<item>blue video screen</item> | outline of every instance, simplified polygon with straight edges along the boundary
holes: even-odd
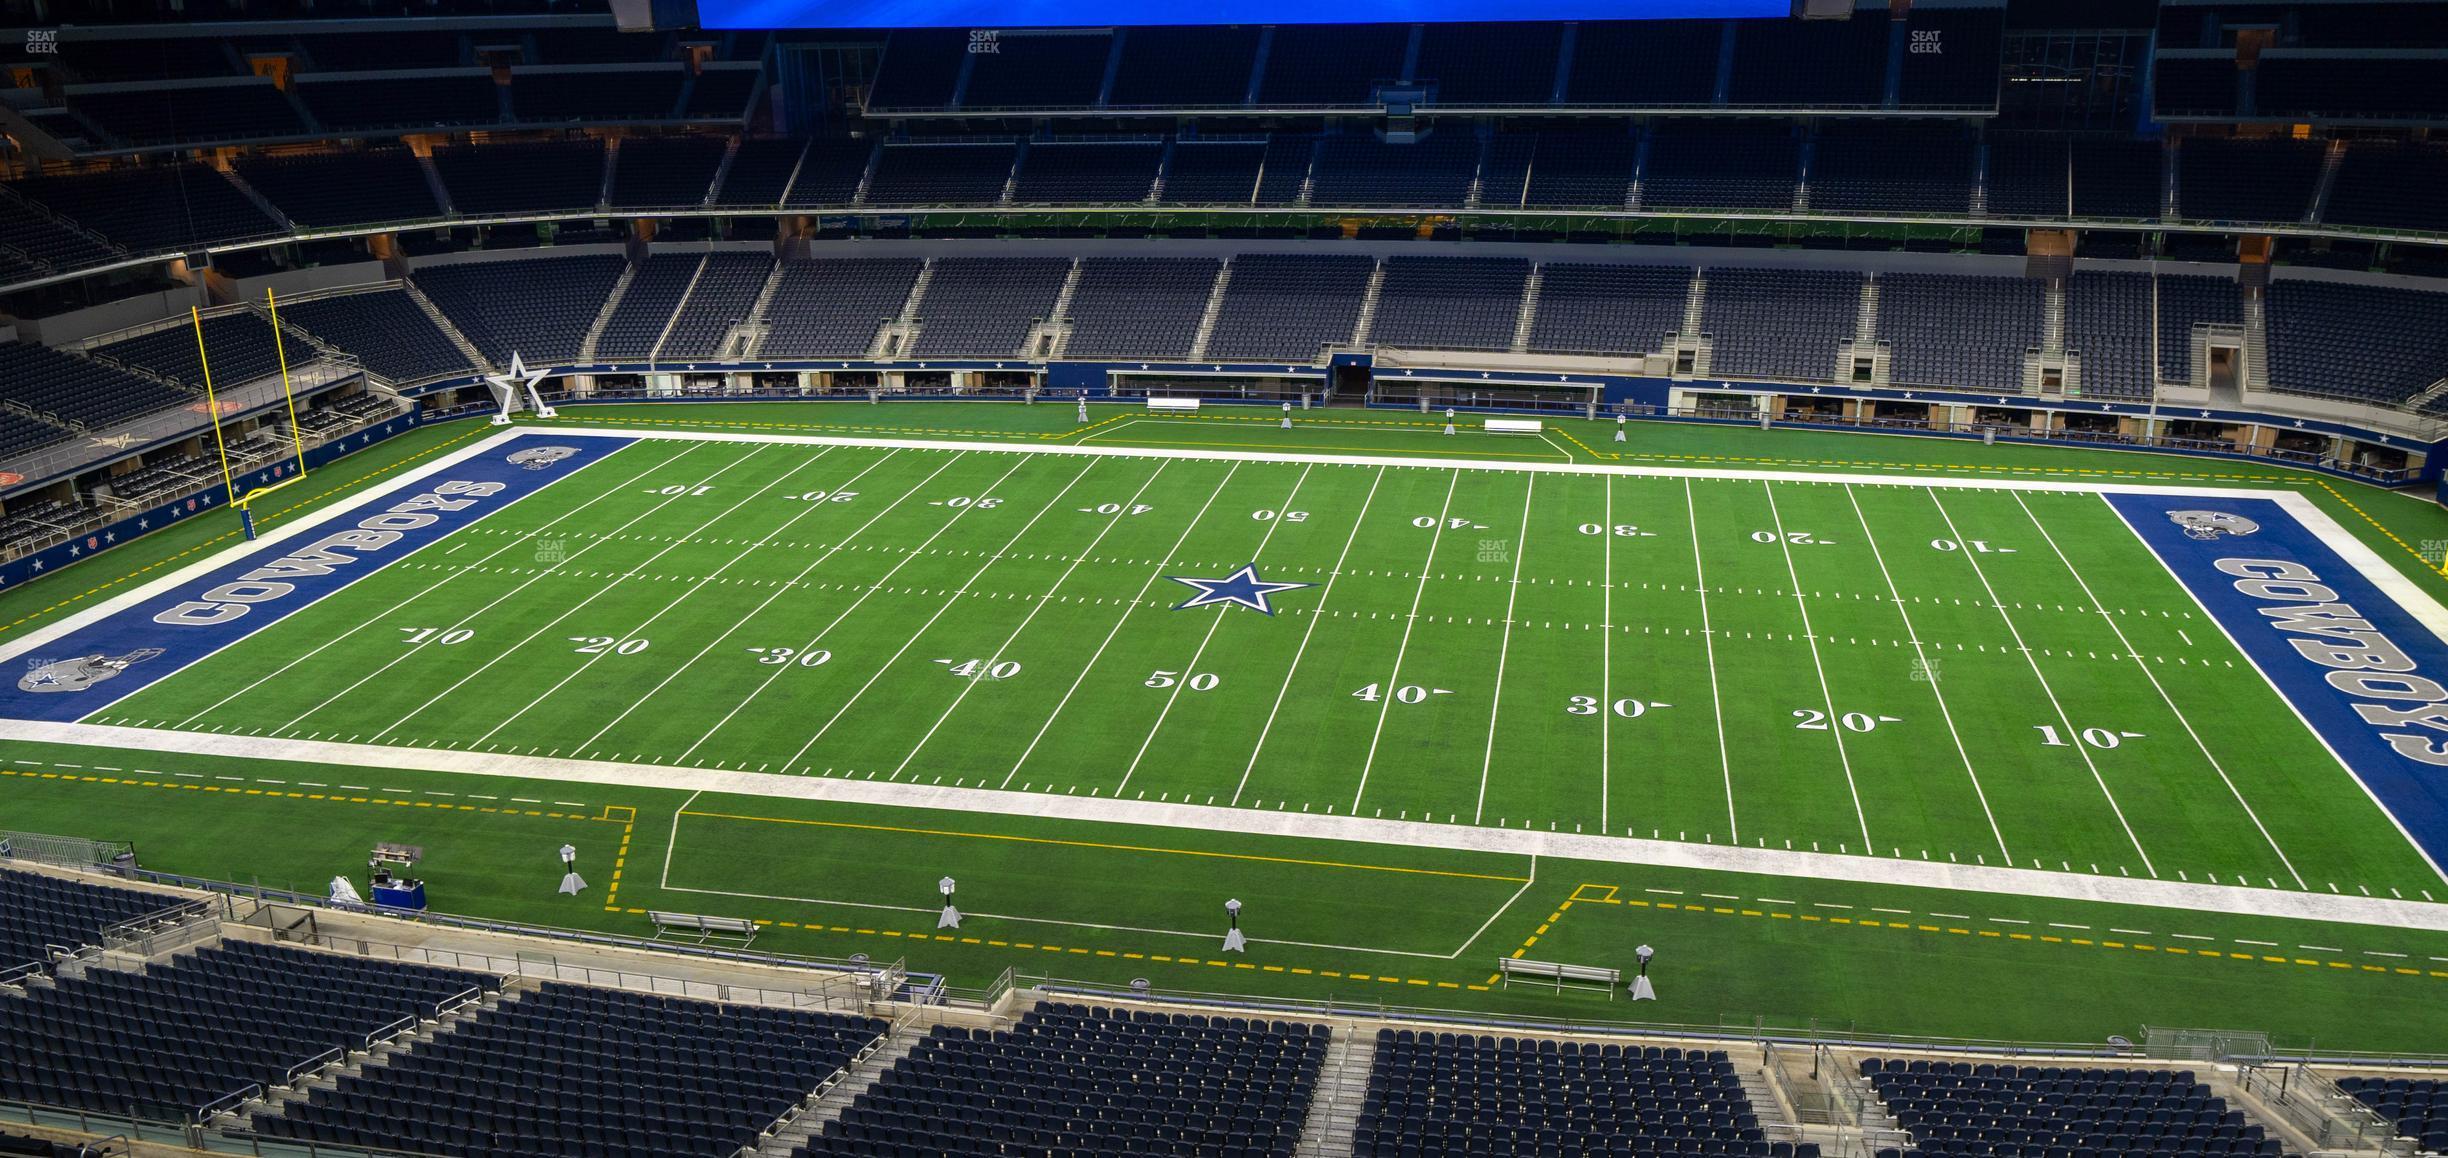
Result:
[[[988,30],[1109,26],[1406,23],[1416,22],[1610,20],[1783,17],[1791,14],[1790,0],[1503,0],[1347,0],[1327,5],[1308,0],[1240,0],[1222,5],[1183,0],[725,0],[697,0],[700,26],[711,29],[862,28],[964,28]]]

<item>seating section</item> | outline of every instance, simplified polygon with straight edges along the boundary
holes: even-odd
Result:
[[[918,305],[916,316],[920,328],[910,352],[919,356],[968,355],[1005,358],[1020,354],[1032,325],[1049,319],[1072,263],[1062,258],[983,258],[951,257],[937,259],[927,288]]]
[[[2170,275],[2157,278],[2158,306],[2159,371],[2163,381],[2190,382],[2192,378],[2191,335],[2196,325],[2209,324],[2241,327],[2245,321],[2241,294],[2232,280],[2226,278]]]
[[[103,929],[173,908],[181,903],[179,898],[41,874],[0,868],[0,972],[28,963],[47,962],[49,947],[68,948],[100,944]]]
[[[1817,1144],[1769,1143],[1726,1052],[1383,1029],[1377,1033],[1375,1059],[1353,1137],[1356,1158],[1537,1154],[1636,1155],[1651,1158],[1710,1155],[1737,1158],[1817,1158]]]
[[[99,362],[28,343],[0,343],[0,399],[21,403],[32,410],[71,425],[99,431],[148,412],[198,401],[193,395],[161,385]]]
[[[310,229],[424,220],[441,214],[419,160],[403,149],[371,149],[357,152],[276,157],[248,157],[236,163],[237,174],[299,226]]]
[[[809,143],[798,139],[743,139],[715,196],[713,204],[728,206],[779,206]]]
[[[2349,1076],[2338,1079],[2340,1088],[2394,1123],[2401,1136],[2416,1140],[2421,1150],[2437,1153],[2448,1152],[2448,1080]]]
[[[2300,221],[2308,211],[2327,147],[2325,142],[2288,140],[2250,140],[2198,137],[2182,141],[2178,153],[2178,202],[2184,217],[2199,220],[2291,223]]]
[[[2330,396],[2386,405],[2401,403],[2448,375],[2448,294],[2401,288],[2290,280],[2274,281],[2266,298],[2271,387],[2284,392]]]
[[[727,148],[727,140],[716,137],[659,137],[625,139],[618,153],[608,204],[614,208],[694,207],[705,201]]]
[[[1214,359],[1276,361],[1303,364],[1318,361],[1325,346],[1350,342],[1375,263],[1371,257],[1355,255],[1255,254],[1236,257],[1206,353]]]
[[[1161,200],[1170,204],[1246,204],[1253,200],[1267,148],[1259,143],[1178,143],[1173,146],[1165,173]]]
[[[230,1094],[283,1081],[293,1067],[346,1044],[361,1048],[366,1037],[405,1018],[435,1015],[438,1004],[473,989],[498,990],[501,979],[490,975],[242,942],[227,942],[133,972],[92,968],[80,979],[0,996],[0,1098],[117,1113],[133,1108],[142,1116],[177,1120]]]
[[[2357,142],[2348,149],[2333,182],[2322,221],[2339,225],[2448,231],[2448,144],[2435,143],[2398,145],[2382,142]]]
[[[1660,351],[1681,328],[1693,272],[1687,267],[1546,263],[1541,266],[1541,286],[1528,347],[1532,352],[1566,354],[1646,354]]]
[[[353,79],[343,75],[309,75],[300,77],[294,89],[299,98],[325,128],[336,132],[395,130],[449,130],[492,125],[503,120],[500,91],[488,70],[463,70],[450,74],[377,79]]]
[[[784,262],[780,282],[765,314],[768,332],[757,352],[764,357],[865,357],[874,346],[880,328],[900,315],[923,265],[918,259],[824,259]]]
[[[1989,137],[1985,183],[1987,212],[1993,216],[2063,218],[2071,212],[2069,180],[2071,157],[2068,141],[2060,136],[2039,134],[1994,134]]]
[[[2017,392],[2022,388],[2025,353],[2044,341],[2046,293],[2043,282],[2027,278],[1901,273],[1880,276],[1877,337],[1892,346],[1892,373],[1896,383]]]
[[[181,323],[90,350],[92,357],[175,381],[199,393],[207,386],[206,373],[209,368],[213,388],[226,389],[280,374],[280,352],[269,320],[247,309],[202,318],[203,357],[199,353],[195,327]],[[314,352],[311,346],[294,340],[287,343],[288,362],[293,369],[312,360]]]
[[[673,322],[657,356],[666,361],[720,357],[724,339],[734,327],[747,319],[775,264],[770,256],[759,253],[715,253],[707,256],[705,267]]]
[[[197,246],[274,235],[280,227],[220,173],[203,165],[176,164],[134,169],[113,169],[81,174],[36,178],[16,183],[13,190],[135,253],[177,252]]]
[[[0,518],[0,555],[16,555],[60,542],[74,529],[94,518],[94,511],[80,500],[49,499],[21,502]]]
[[[368,291],[282,304],[283,324],[307,333],[334,347],[358,356],[369,371],[395,383],[405,384],[473,370],[466,356],[401,288]]]
[[[0,198],[0,246],[11,252],[12,263],[23,266],[14,254],[52,269],[63,270],[106,263],[121,257],[121,252],[88,233],[17,200]],[[45,271],[28,267],[17,271],[10,276],[32,276]]]
[[[1885,1158],[1918,1158],[1942,1155],[2006,1155],[2058,1150],[2143,1156],[2279,1155],[2281,1146],[2187,1071],[2076,1068],[1873,1058],[1861,1062],[1861,1073],[1914,1144],[1908,1151],[1880,1151]]]
[[[1289,1158],[1299,1137],[1328,1043],[1324,1026],[1172,1013],[1115,1010],[1049,1003],[1030,1011],[1008,1032],[939,1026],[801,1150],[803,1156],[1064,1154],[1069,1155],[1201,1155]]]
[[[2104,138],[2076,138],[2070,146],[2074,211],[2078,216],[2151,221],[2162,217],[2163,151],[2160,142]]]
[[[1391,144],[1366,133],[1333,134],[1322,139],[1312,173],[1311,205],[1457,206],[1463,204],[1471,190],[1479,160],[1480,142],[1468,132],[1448,129],[1411,144]]]
[[[1262,28],[1253,24],[1230,27],[1135,27],[1127,30],[1107,107],[1213,108],[1246,105]]]
[[[1713,337],[1713,373],[1725,376],[1830,381],[1836,372],[1839,344],[1854,337],[1864,275],[1850,271],[1711,268],[1704,271],[1706,284],[1702,307],[1702,331]]]
[[[1752,126],[1740,123],[1702,126],[1668,123],[1654,129],[1641,181],[1641,204],[1648,208],[1695,208],[1781,210],[1790,209],[1798,179],[1799,154],[1791,130],[1780,125]]]
[[[1724,27],[1721,22],[1704,20],[1639,20],[1635,21],[1584,22],[1580,27],[1566,85],[1566,99],[1575,104],[1649,106],[1691,106],[1711,103]],[[1640,67],[1625,67],[1626,61],[1639,61]]]
[[[830,207],[847,206],[851,203],[877,149],[870,141],[846,138],[816,138],[807,142],[804,156],[798,160],[795,174],[786,174],[791,182],[784,203],[792,207]],[[733,197],[726,180],[726,199]],[[735,161],[733,174],[740,172]]]
[[[1072,329],[1063,351],[1069,357],[1152,358],[1188,357],[1222,263],[1210,258],[1083,258],[1079,278],[1067,310]]]
[[[1259,105],[1278,107],[1314,107],[1362,104],[1368,100],[1376,82],[1401,77],[1412,26],[1403,24],[1343,25],[1277,25],[1267,50],[1257,95]]]
[[[1974,140],[1961,130],[1881,128],[1824,132],[1814,143],[1808,185],[1809,206],[1815,211],[1864,214],[1923,213],[1961,216],[1968,213],[1977,158]]]
[[[650,357],[702,263],[703,255],[695,253],[653,254],[633,269],[626,289],[608,317],[593,349],[594,359],[605,361],[645,360]]]
[[[2149,397],[2155,382],[2150,324],[2154,278],[2142,273],[2079,271],[2068,281],[2066,299],[2067,344],[2070,351],[2080,356],[2082,394],[2086,397],[2133,399]]]
[[[1026,204],[1076,203],[1137,203],[1149,198],[1165,150],[1160,142],[1099,144],[1040,144],[1030,147],[1016,177],[1014,200]]]
[[[0,462],[24,453],[65,439],[71,433],[64,428],[11,412],[0,411]]]
[[[436,150],[431,158],[447,189],[454,208],[463,216],[511,215],[547,211],[580,211],[596,206],[601,195],[604,173],[604,145],[598,140],[510,145],[465,146]]]
[[[1416,79],[1421,86],[1432,89],[1435,103],[1442,106],[1543,105],[1551,103],[1563,26],[1550,22],[1514,23],[1431,23],[1421,25]]]
[[[960,99],[961,107],[971,109],[1081,108],[1094,104],[1114,42],[1111,31],[1006,33],[998,37],[994,52],[974,55]]]
[[[1628,133],[1540,133],[1537,139],[1526,182],[1517,200],[1513,190],[1482,187],[1482,204],[1492,203],[1563,207],[1616,208],[1626,205],[1638,155],[1638,138]]]
[[[515,351],[530,365],[542,366],[576,359],[585,336],[618,280],[626,260],[619,254],[594,254],[504,262],[472,262],[429,266],[415,271],[411,279],[490,363],[506,367]]]
[[[1522,259],[1397,256],[1387,259],[1378,307],[1368,339],[1372,345],[1395,348],[1498,351],[1511,349],[1531,263]]]
[[[618,1158],[722,1158],[756,1142],[760,1133],[889,1028],[882,1020],[812,1011],[771,1009],[547,983],[453,1027],[376,1070],[341,1079],[339,1087],[252,1119],[258,1133],[307,1141],[492,1158],[552,1158],[572,1154]]]
[[[310,132],[284,94],[268,80],[251,80],[235,84],[113,91],[86,91],[69,97],[70,106],[89,123],[95,124],[117,141],[131,146],[192,145],[259,138],[304,136]]]
[[[867,191],[866,202],[873,205],[993,204],[999,201],[1014,165],[1016,146],[1007,143],[886,145]]]
[[[515,72],[509,93],[517,121],[529,125],[573,125],[595,121],[644,121],[673,119],[682,89],[689,77],[677,63],[617,71],[548,72],[531,70]]]

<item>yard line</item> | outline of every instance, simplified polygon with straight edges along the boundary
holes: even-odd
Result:
[[[1930,665],[1925,648],[1883,556],[1883,552],[1871,531],[1853,488],[1847,485],[1844,490],[1852,506],[1890,593],[1891,600],[1900,615],[1951,738],[1991,827],[2003,859],[2010,865],[2014,861],[1996,818],[1991,810],[1983,787],[1954,721],[1939,682],[1938,673]]]
[[[905,553],[880,577],[861,591],[857,598],[810,638],[798,651],[802,654],[823,640],[829,632],[857,610],[876,591],[882,589],[901,568],[924,555],[929,546],[976,508],[975,502],[957,509],[955,513],[915,548]],[[716,734],[777,680],[789,665],[777,665],[763,682],[687,749],[674,759],[682,763],[710,738]],[[991,493],[1029,460],[1027,456],[1016,456],[1013,465],[980,493],[980,498]],[[955,462],[966,455],[966,450],[954,454]],[[838,543],[833,550],[842,549]]]
[[[701,523],[687,535],[678,537],[621,574],[613,577],[582,599],[570,605],[516,643],[489,659],[387,726],[371,733],[369,742],[377,742],[422,712],[458,690],[554,628],[573,614],[642,572],[646,567],[678,547],[692,536],[703,532],[761,496],[799,469],[794,467]],[[765,448],[739,459],[743,463]]]
[[[481,606],[457,619],[436,636],[464,626],[545,578],[567,569],[569,563],[628,527],[660,511],[681,496],[676,494],[665,496],[655,504],[633,516],[610,534],[601,537],[570,553],[560,562],[548,565],[517,585],[496,595]],[[390,660],[285,723],[269,730],[274,734],[294,728],[305,719],[347,696],[422,651],[425,644],[404,650]],[[760,447],[702,477],[697,485],[701,485],[760,453]]]
[[[596,733],[574,747],[573,751],[590,748],[615,726],[662,691],[665,686],[703,658],[783,595],[797,587],[806,577],[839,552],[851,541],[948,468],[959,456],[946,456],[941,465],[875,514],[800,570],[790,581],[779,586],[745,616],[712,640],[634,703],[610,720]],[[888,461],[900,452],[896,449],[831,490],[837,493]]]
[[[819,502],[801,502],[789,518],[762,538],[743,547],[731,558],[706,575],[696,578],[663,607],[653,613],[636,628],[624,633],[615,644],[615,648],[631,640],[690,597],[716,581],[733,566],[787,531],[798,522],[824,505]],[[614,651],[608,648],[589,655],[581,664],[532,700],[477,738],[473,743],[482,744],[512,722],[549,698]],[[813,466],[826,455],[821,453],[782,475],[772,486],[796,476],[799,472]],[[872,463],[858,474],[874,469]]]
[[[1601,640],[1602,644],[1600,729],[1601,733],[1601,833],[1610,832],[1611,767],[1611,639],[1616,629],[1612,622],[1612,480],[1610,476],[1602,479],[1604,529],[1599,537],[1602,550],[1602,595]]]
[[[680,820],[703,793],[701,789],[693,792],[673,814],[670,833],[667,840],[666,853],[659,885],[663,889],[671,889],[669,878],[673,858],[676,850],[678,829]]]
[[[1168,695],[1158,715],[1122,777],[1115,787],[1117,795],[1126,787],[1182,692],[1194,676],[1206,648],[1231,608],[1227,606],[1217,608],[1202,639]],[[1313,467],[1304,466],[1287,497],[1279,506],[1278,510],[1290,510]],[[1254,565],[1274,533],[1286,521],[1279,517],[1269,521],[1258,546],[1253,552],[1250,561]]]
[[[1339,578],[1357,535],[1384,475],[1385,468],[1380,466],[1364,499],[1363,505],[1331,570],[1317,606],[1311,615],[1291,663],[1234,793],[1231,803],[1237,805],[1262,751],[1318,623],[1326,617],[1326,605]]]
[[[2025,657],[2066,734],[2079,740],[2079,735],[2041,668],[2033,651],[2026,645],[2020,632],[1994,588],[1989,582],[1975,552],[1965,551],[1960,554],[1972,567],[1983,586],[1991,606],[1997,609],[2021,653]],[[2148,872],[2156,879],[2159,875],[2086,747],[2078,743],[2072,746],[2092,775]],[[1948,527],[1950,537],[1959,543],[1964,539],[1934,488],[1923,487]]]
[[[1154,571],[1131,599],[1090,658],[1077,675],[998,787],[1007,788],[1067,706],[1073,696],[1155,582],[1164,577],[1163,573],[1236,473],[1241,463],[1233,462],[1228,467],[1215,489],[1164,556],[1158,560]]]
[[[1531,502],[1535,491],[1536,474],[1527,477],[1520,535],[1515,544],[1512,577],[1509,586],[1507,612],[1500,642],[1500,652],[1491,704],[1489,728],[1483,758],[1483,768],[1473,823],[1483,822],[1485,795],[1492,768],[1493,749],[1503,681],[1520,582],[1521,563],[1526,553],[1526,539]],[[1602,703],[1601,714],[1607,714]]]
[[[1861,828],[1867,855],[1873,846],[1844,738],[1844,729],[1840,724],[1808,611],[1808,601],[1803,591],[1771,483],[1763,479],[1762,486],[1769,504],[1777,538],[1788,566],[1789,577],[1822,694],[1830,733],[1833,738]]]
[[[989,569],[1102,460],[1091,459],[1080,472],[1042,506],[956,590],[944,602],[840,707],[783,765],[786,770],[793,765],[854,706],[867,690],[873,686],[968,590]]]
[[[629,486],[706,444],[692,445],[537,527],[513,538],[497,549],[455,571],[362,622],[303,653],[181,721],[176,727],[187,728],[199,719],[360,631],[364,630],[453,580],[467,574],[505,552],[616,493],[621,493]],[[609,455],[586,465],[590,466],[611,460]],[[571,477],[587,469],[582,465]]]
[[[1051,597],[1093,553],[1109,532],[1121,523],[1129,511],[1171,464],[1173,460],[1163,460],[1098,531],[1096,535],[1069,563],[1058,578],[1047,589],[1047,597],[1035,600],[1026,615],[989,657],[985,665],[989,669],[996,665],[1042,609],[1054,601]],[[981,680],[971,679],[966,681],[951,703],[894,770],[895,776],[906,769]]]
[[[2118,638],[2121,648],[2132,658],[2207,761],[2243,809],[2300,888],[2308,887],[2304,879],[2199,734],[2152,671],[2150,666],[2132,645],[2113,615],[2103,608],[2084,577],[2074,567],[2051,535],[2018,493],[2010,492],[2046,542],[2080,587],[2088,604],[2096,610]]]
[[[1730,841],[1739,844],[1739,828],[1736,816],[1734,789],[1730,768],[1730,752],[1725,741],[1724,723],[1717,667],[1714,656],[1714,636],[1708,608],[1707,589],[1691,481],[1685,478],[1687,522],[1691,528],[1696,587],[1698,592],[1716,735],[1720,750],[1721,769],[1726,791]]]
[[[1450,505],[1459,477],[1459,470],[1450,472],[1448,493],[1432,534],[1432,541],[1422,564],[1418,584],[1390,676],[1380,701],[1380,712],[1355,793],[1351,812],[1357,816],[1373,766],[1374,756],[1381,742],[1383,729],[1399,683],[1401,668],[1430,576],[1433,572],[1433,560],[1450,512]]]

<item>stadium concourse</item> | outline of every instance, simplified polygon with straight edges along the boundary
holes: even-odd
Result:
[[[2152,1063],[2130,1049],[2073,1056],[1849,1048],[1732,1034],[1696,1039],[1521,1025],[1482,1029],[1446,1021],[1005,983],[965,1001],[905,967],[699,950],[474,922],[434,925],[362,908],[240,889],[209,893],[122,879],[130,862],[53,865],[71,843],[16,834],[0,883],[12,936],[44,946],[0,999],[0,1147],[21,1154],[240,1152],[258,1154],[546,1156],[1042,1154],[1183,1155],[1701,1155],[1812,1158],[1825,1154],[2091,1153],[2221,1155],[2378,1152],[2396,1125],[2364,1107],[2415,1105],[2409,1135],[2435,1082],[2380,1070]]]

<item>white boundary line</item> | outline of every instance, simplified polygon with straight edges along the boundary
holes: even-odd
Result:
[[[1031,815],[1583,859],[1879,884],[1948,888],[2079,901],[2153,905],[2223,913],[2379,924],[2448,931],[2448,904],[1986,867],[1611,837],[1218,807],[771,775],[695,768],[14,720],[0,720],[0,739],[586,783],[838,801],[1007,815]],[[524,437],[878,446],[969,453],[1069,454],[1245,462],[1314,463],[1677,478],[1819,481],[1943,490],[2046,491],[2102,495],[2119,493],[2272,500],[2443,642],[2448,642],[2448,610],[2299,493],[2258,489],[1567,464],[1477,462],[1399,458],[678,431],[654,432],[556,426],[507,430],[247,543],[233,547],[0,645],[0,663],[212,573],[250,552],[310,532],[457,465]],[[2403,826],[2374,796],[2374,803],[2426,860]]]

